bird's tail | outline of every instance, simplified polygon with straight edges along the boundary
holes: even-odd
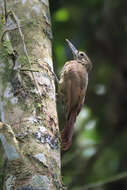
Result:
[[[67,150],[70,146],[72,142],[73,130],[75,121],[76,119],[77,113],[75,110],[71,112],[67,120],[66,125],[61,134],[62,146],[62,148],[63,150]]]

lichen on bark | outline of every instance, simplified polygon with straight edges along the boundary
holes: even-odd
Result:
[[[60,162],[60,155],[59,134],[56,107],[55,85],[54,82],[52,58],[51,45],[51,40],[52,36],[49,9],[47,0],[42,1],[28,0],[24,1],[20,0],[16,1],[11,0],[7,0],[7,10],[9,14],[0,26],[2,29],[0,34],[2,37],[2,42],[0,48],[0,117],[1,121],[0,134],[0,139],[3,149],[0,149],[0,153],[4,154],[5,156],[6,165],[1,167],[5,169],[4,189],[14,188],[15,189],[22,189],[26,187],[36,189],[63,189],[61,181]],[[10,150],[12,153],[12,157],[9,152]],[[0,13],[2,16],[2,10]]]

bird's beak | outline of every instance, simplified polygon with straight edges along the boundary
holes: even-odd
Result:
[[[78,53],[78,51],[72,43],[67,39],[66,40],[66,41],[72,52],[74,57],[76,57]]]

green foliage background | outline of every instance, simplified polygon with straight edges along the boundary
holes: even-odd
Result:
[[[76,122],[75,133],[72,146],[69,151],[62,154],[62,172],[65,184],[67,184],[70,190],[79,190],[86,189],[86,184],[89,184],[100,181],[107,180],[111,177],[118,175],[127,170],[127,118],[127,45],[127,0],[79,0],[55,0],[50,2],[51,15],[52,19],[53,37],[54,65],[57,74],[59,73],[66,60],[72,59],[72,55],[65,42],[65,38],[68,38],[77,48],[85,51],[93,62],[93,69],[89,77],[89,84],[85,104]],[[96,190],[122,190],[127,189],[127,179],[123,179],[108,183],[99,187],[90,188]]]

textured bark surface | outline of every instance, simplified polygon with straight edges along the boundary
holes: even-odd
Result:
[[[7,0],[6,11],[4,9],[4,4],[3,0],[0,0],[0,38],[3,40],[0,43],[0,121],[0,183],[0,189],[2,188],[8,190],[12,189],[17,190],[29,189],[36,190],[34,189],[46,190],[63,189],[61,182],[60,163],[60,155],[59,134],[56,107],[56,101],[54,80],[52,58],[51,41],[52,35],[49,10],[49,5],[48,0],[42,0],[38,1],[34,0]]]

